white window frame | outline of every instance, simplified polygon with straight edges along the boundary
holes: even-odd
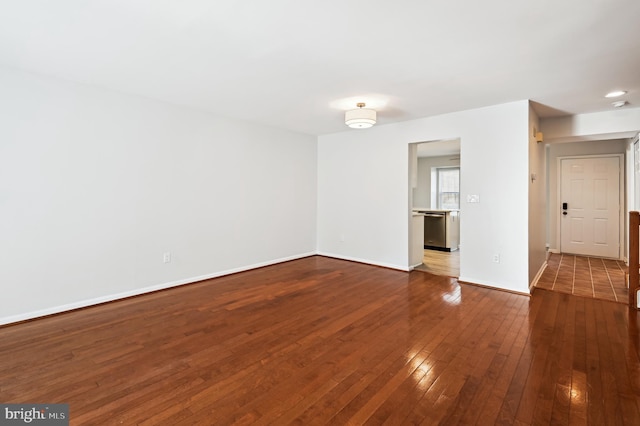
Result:
[[[438,171],[448,169],[454,169],[458,170],[458,205],[455,209],[460,209],[460,166],[441,166],[439,167],[432,167],[431,186],[432,192],[431,203],[437,209],[442,209],[440,193],[440,175]]]

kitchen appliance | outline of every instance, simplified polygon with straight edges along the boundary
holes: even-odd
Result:
[[[418,212],[424,214],[424,248],[441,250],[446,251],[456,251],[459,247],[459,212],[451,210],[418,210]]]

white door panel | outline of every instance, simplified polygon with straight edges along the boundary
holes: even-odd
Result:
[[[561,203],[566,203],[566,209],[561,209],[561,252],[583,255],[615,258],[619,258],[620,230],[619,210],[620,206],[620,161],[618,157],[567,159],[561,160]]]

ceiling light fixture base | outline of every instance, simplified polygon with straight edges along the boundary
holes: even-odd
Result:
[[[375,110],[363,108],[367,105],[363,102],[360,102],[355,105],[359,108],[352,110],[346,111],[345,116],[345,124],[351,128],[358,129],[363,129],[372,127],[376,122],[377,118],[377,114]]]

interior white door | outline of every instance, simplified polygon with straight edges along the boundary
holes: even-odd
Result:
[[[565,253],[599,257],[618,258],[620,249],[620,157],[604,157],[600,158],[561,159],[561,251]]]

